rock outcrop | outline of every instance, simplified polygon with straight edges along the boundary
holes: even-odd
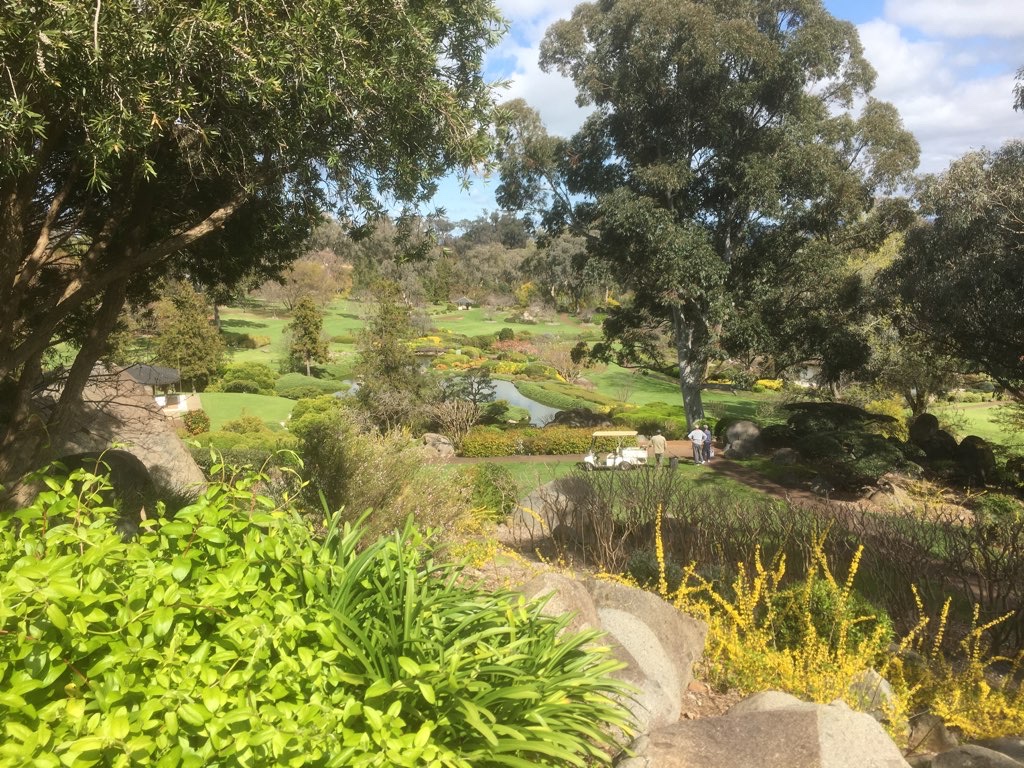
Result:
[[[866,714],[854,712],[843,702],[822,705],[805,703],[785,693],[765,692],[742,701],[723,716],[680,722],[655,730],[637,740],[618,764],[618,768],[908,768],[900,751],[876,721]]]
[[[205,484],[205,477],[176,431],[172,422],[164,415],[147,389],[124,373],[105,373],[97,371],[83,392],[82,402],[73,408],[62,432],[51,436],[51,449],[54,456],[105,451],[115,446],[129,452],[145,464],[154,480],[159,485],[185,492],[197,489]]]
[[[633,715],[640,733],[679,721],[684,693],[691,680],[693,664],[702,657],[707,629],[703,623],[680,612],[656,596],[643,590],[612,582],[594,579],[578,581],[553,573],[535,578],[519,589],[527,597],[549,596],[545,611],[553,614],[574,613],[574,629],[594,628],[604,631],[613,654],[625,666],[616,675],[636,689],[636,693],[624,702]]]

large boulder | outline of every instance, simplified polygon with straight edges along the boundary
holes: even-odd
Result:
[[[593,601],[601,627],[615,642],[613,646],[616,656],[627,665],[618,675],[638,689],[638,694],[628,704],[642,732],[676,722],[680,718],[685,691],[692,679],[692,665],[702,657],[707,631],[706,624],[682,613],[652,593],[610,581],[590,579],[584,583]]]
[[[743,458],[748,457],[758,452],[761,446],[760,438],[761,432],[757,424],[751,421],[744,420],[731,423],[725,431],[724,438],[725,448],[728,456],[732,458]]]
[[[985,484],[992,478],[996,468],[996,461],[992,448],[983,438],[973,435],[964,438],[956,450],[955,459],[962,477],[974,483]]]
[[[786,694],[767,692],[752,697],[737,705],[724,716],[679,722],[654,731],[636,741],[626,753],[627,757],[618,763],[618,768],[908,768],[899,750],[876,721],[866,714],[854,712],[842,702],[824,705],[806,703]]]
[[[186,494],[194,493],[205,484],[205,477],[178,434],[171,420],[163,414],[150,391],[123,372],[112,373],[97,368],[83,392],[81,403],[73,407],[61,432],[52,436],[52,449],[55,456],[108,451],[114,445],[129,452],[142,461],[157,484]],[[44,398],[57,399],[59,390],[44,393]]]
[[[1024,737],[998,737],[972,742],[976,745],[994,751],[999,752],[1023,764],[1024,764]]]
[[[453,443],[451,439],[443,435],[435,433],[425,433],[422,437],[423,444],[430,454],[438,458],[447,458],[454,457],[456,453]]]
[[[544,599],[545,603],[542,613],[551,616],[560,616],[568,613],[573,616],[566,629],[575,632],[600,627],[600,621],[591,596],[582,582],[556,572],[544,571],[516,589],[528,599]]]
[[[958,446],[956,439],[949,433],[941,429],[936,431],[934,435],[922,444],[920,446],[924,451],[929,461],[951,461],[956,459]]]
[[[970,743],[936,755],[931,762],[931,768],[1023,768],[1024,764],[1000,752]]]
[[[927,443],[936,435],[939,430],[939,423],[937,417],[932,414],[924,413],[915,418],[909,427],[909,433],[910,441],[919,446],[923,447]]]

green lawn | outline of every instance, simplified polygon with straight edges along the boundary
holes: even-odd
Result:
[[[486,318],[487,311],[481,308],[433,315],[432,320],[438,331],[463,334],[468,336],[492,334],[504,327],[512,328],[516,333],[527,332],[534,336],[553,335],[570,339],[574,339],[582,333],[592,335],[596,338],[601,331],[598,325],[584,325],[569,315],[561,314],[550,322],[541,321],[536,324],[523,324],[506,322],[505,318],[511,315],[511,311],[493,312],[491,321]]]
[[[203,393],[199,395],[203,409],[211,419],[211,430],[219,430],[226,422],[237,419],[243,415],[257,415],[272,428],[281,429],[281,422],[287,421],[295,402],[289,399],[263,395],[236,393]]]
[[[675,471],[681,474],[685,481],[692,484],[701,491],[720,497],[727,496],[749,498],[764,498],[765,494],[721,474],[708,467],[695,465],[688,461],[682,460]],[[535,489],[545,484],[568,474],[577,467],[577,460],[552,459],[546,462],[501,462],[503,466],[511,473],[518,485],[522,499]],[[633,471],[671,471],[667,469],[658,470],[651,467],[646,469]]]
[[[1024,434],[1007,434],[995,420],[996,414],[1002,403],[969,403],[944,405],[934,408],[933,412],[943,425],[952,431],[959,440],[970,434],[978,436],[988,441],[1008,446],[1018,446],[1024,443]]]

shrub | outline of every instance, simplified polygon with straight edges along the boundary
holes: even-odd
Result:
[[[188,411],[182,415],[182,421],[186,431],[190,435],[197,435],[209,431],[211,422],[207,413],[201,409]]]
[[[551,375],[551,369],[544,365],[537,363],[529,363],[523,370],[524,374],[530,377],[545,378]]]
[[[197,445],[190,446],[190,451],[194,459],[208,477],[212,475],[214,466],[225,465],[234,468],[246,468],[257,469],[275,467],[289,467],[294,465],[294,452],[298,445],[297,439],[286,432],[273,432],[264,428],[258,431],[245,433],[219,431],[196,435]]]
[[[348,385],[342,381],[334,379],[323,379],[312,377],[299,373],[288,373],[278,378],[274,386],[275,390],[279,393],[300,388],[309,389],[315,388],[321,393],[331,393],[347,389]]]
[[[237,419],[226,422],[222,427],[222,431],[230,433],[247,434],[257,434],[262,432],[269,431],[267,425],[257,416],[250,414],[243,414]]]
[[[649,435],[660,429],[667,439],[683,439],[688,434],[689,430],[685,415],[680,406],[671,406],[665,403],[656,402],[633,408],[612,411],[612,419],[615,424],[635,429],[640,433]]]
[[[235,391],[250,391],[228,389],[228,383],[235,381],[242,381],[249,382],[255,385],[257,393],[272,394],[277,376],[273,368],[263,363],[251,362],[241,362],[228,365],[222,378],[222,391],[228,392]]]
[[[477,458],[516,455],[523,453],[523,445],[521,435],[527,430],[503,430],[496,427],[486,426],[478,426],[472,428],[462,440],[461,456]]]
[[[356,343],[356,337],[350,333],[343,333],[331,337],[330,339],[331,343],[348,345]]]
[[[488,510],[495,519],[501,519],[514,512],[519,495],[519,487],[512,474],[507,467],[494,463],[480,463],[467,468],[466,472],[471,482],[472,494],[471,498],[474,506]]]
[[[840,586],[823,578],[810,578],[782,588],[768,598],[768,607],[774,616],[770,626],[777,648],[796,650],[806,643],[821,639],[827,642],[833,651],[838,649],[840,631],[844,629],[847,648],[852,651],[881,631],[880,640],[891,643],[894,633],[892,620],[883,610],[873,605],[857,591],[852,589],[844,594]]]
[[[320,506],[321,493],[329,509],[343,509],[346,517],[353,519],[362,511],[371,509],[375,512],[365,522],[373,534],[385,533],[400,528],[411,515],[425,528],[448,530],[462,520],[471,509],[469,484],[454,482],[451,477],[436,471],[426,460],[424,447],[401,431],[382,434],[362,430],[360,414],[331,397],[299,402],[307,406],[294,413],[289,428],[299,440],[299,453],[304,463],[305,476],[311,483],[306,495],[313,508]]]
[[[593,430],[589,428],[577,428],[557,426],[550,426],[542,429],[533,430],[530,434],[523,439],[524,453],[532,455],[551,455],[584,454],[591,443]],[[608,450],[613,447],[614,440],[610,439],[601,444],[598,449]]]
[[[887,437],[893,437],[901,441],[909,440],[909,431],[905,415],[905,408],[900,398],[893,397],[885,399],[872,400],[865,405],[865,410],[871,413],[891,417],[894,421],[878,424],[877,428],[880,434]]]
[[[495,334],[483,334],[469,337],[469,341],[475,346],[483,350],[489,350],[497,338]]]
[[[506,327],[501,327],[494,336],[499,341],[509,341],[515,338],[515,332],[512,328]]]
[[[277,392],[278,396],[293,400],[297,400],[320,397],[324,392],[320,387],[314,386],[300,386],[289,389],[284,389]]]
[[[754,383],[753,387],[759,387],[761,391],[768,391],[777,392],[782,390],[783,386],[783,379],[757,379]]]
[[[0,636],[0,707],[5,733],[0,759],[11,765],[342,765],[361,766],[582,765],[592,759],[610,762],[611,738],[601,724],[629,729],[628,715],[616,699],[629,695],[609,674],[620,665],[595,646],[598,633],[567,634],[567,620],[544,616],[541,602],[526,603],[507,593],[488,594],[462,584],[455,567],[433,561],[427,543],[411,528],[374,541],[361,528],[330,525],[323,541],[314,540],[308,526],[294,513],[251,491],[260,478],[248,477],[236,486],[215,485],[172,520],[154,520],[138,539],[125,543],[106,519],[106,511],[60,489],[44,491],[30,508],[0,520],[0,591],[5,597]],[[47,528],[46,520],[71,503],[75,522]]]
[[[241,393],[260,394],[261,391],[259,385],[254,381],[242,379],[236,379],[223,383],[221,386],[222,391],[229,393]]]

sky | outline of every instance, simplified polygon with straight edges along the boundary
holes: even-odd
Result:
[[[824,0],[832,15],[856,23],[867,58],[878,72],[874,97],[893,103],[921,145],[920,172],[941,172],[956,158],[973,149],[996,148],[1011,138],[1024,138],[1024,113],[1012,110],[1015,72],[1024,65],[1024,0]],[[568,136],[575,132],[586,114],[575,105],[575,87],[561,75],[541,73],[538,63],[538,48],[545,31],[553,21],[570,16],[576,0],[496,0],[511,28],[501,44],[491,52],[486,66],[489,79],[509,81],[501,99],[523,98],[539,111],[550,134]],[[476,178],[467,192],[453,179],[445,179],[432,203],[445,209],[449,220],[471,219],[498,208],[493,196],[495,182]]]

